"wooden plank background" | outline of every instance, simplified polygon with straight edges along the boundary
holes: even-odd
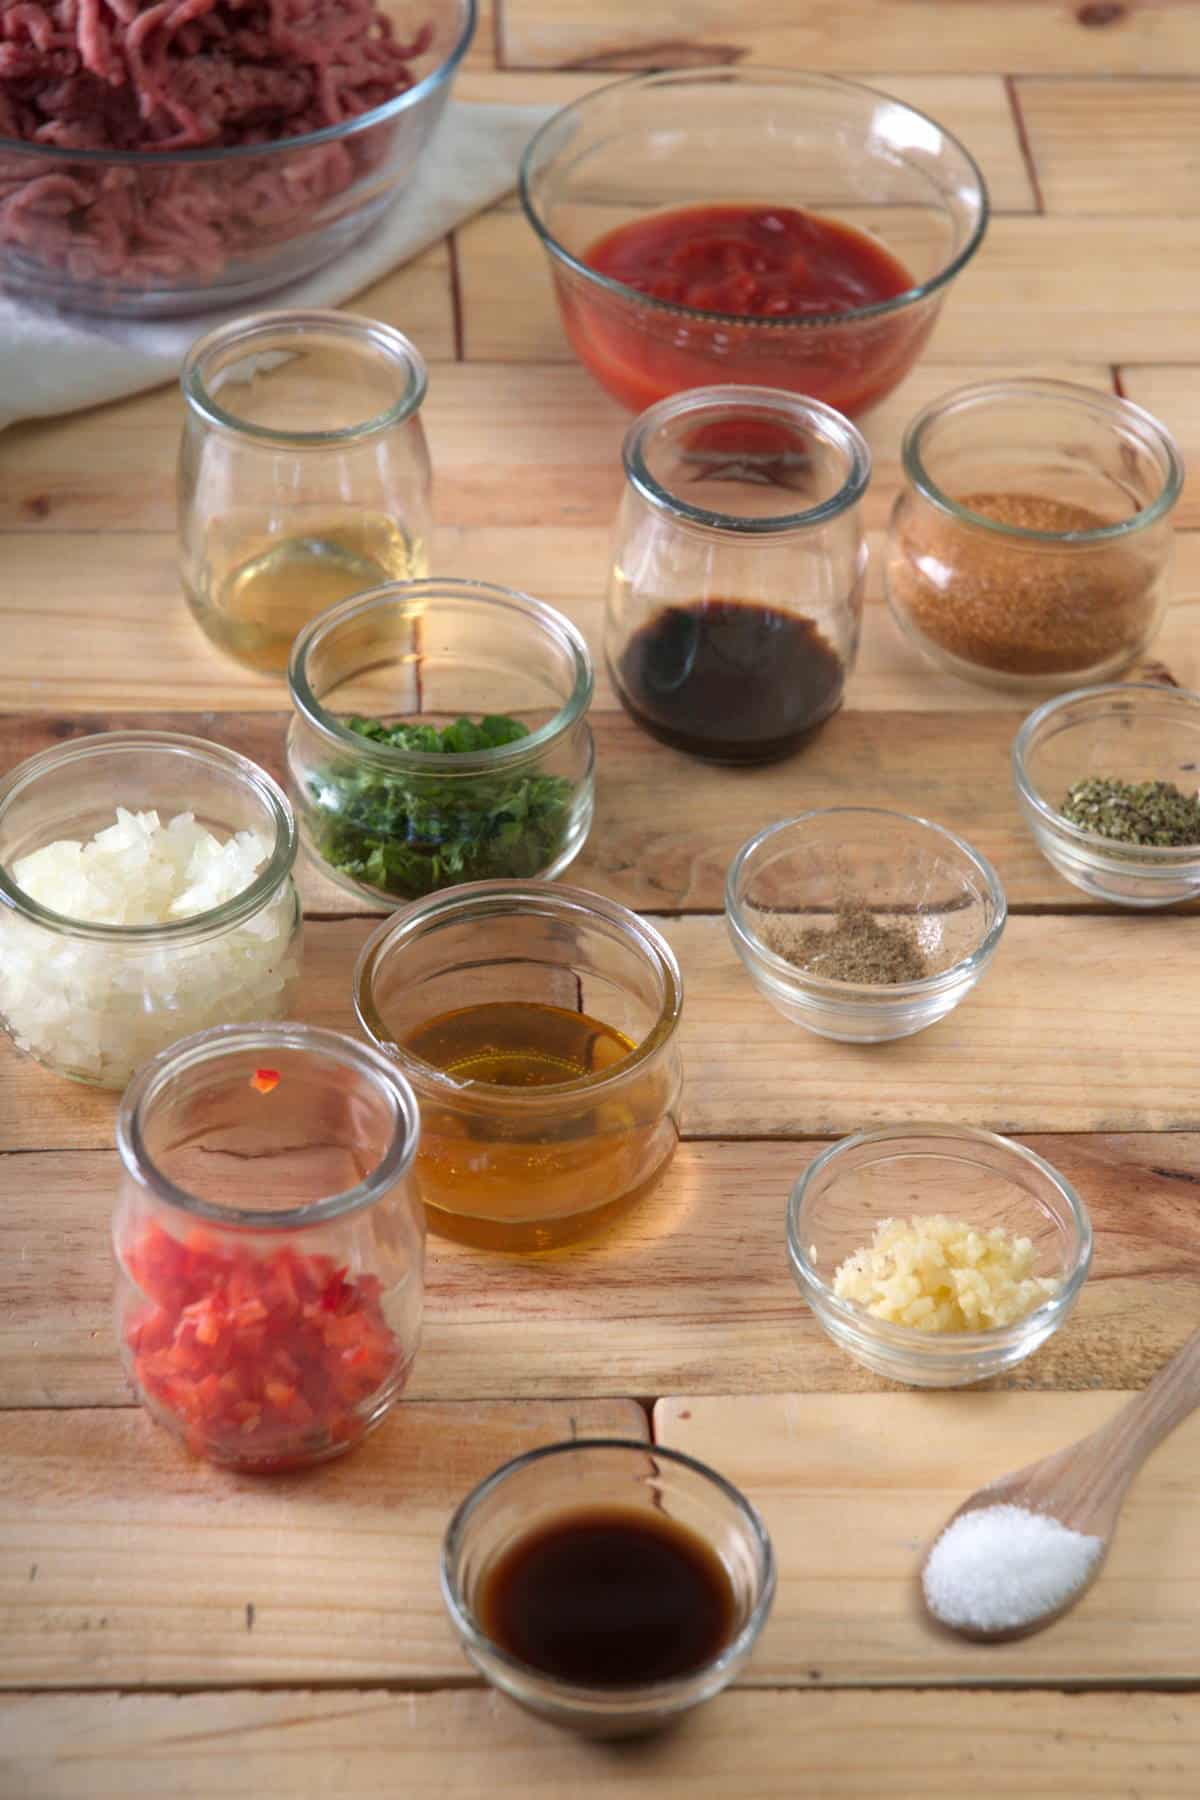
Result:
[[[600,659],[604,587],[625,417],[569,358],[542,261],[511,196],[352,303],[410,332],[432,365],[425,417],[437,471],[435,568],[524,586],[565,610],[597,655],[598,820],[572,878],[654,916],[678,950],[685,975],[686,1140],[663,1186],[614,1237],[552,1256],[490,1258],[431,1240],[424,1344],[406,1402],[357,1456],[316,1473],[261,1484],[191,1463],[131,1405],[112,1349],[108,1223],[115,1182],[112,1097],[57,1083],[0,1045],[0,1681],[0,1790],[17,1800],[267,1796],[515,1793],[694,1796],[939,1796],[1192,1799],[1200,1766],[1200,1692],[1200,1668],[1195,1507],[1200,1431],[1182,1430],[1137,1483],[1106,1576],[1078,1613],[1044,1637],[989,1653],[934,1635],[917,1614],[912,1577],[922,1543],[968,1488],[1098,1423],[1181,1343],[1200,1317],[1200,1114],[1194,908],[1150,918],[1116,914],[1061,883],[1029,842],[1012,802],[1007,753],[1024,707],[926,668],[890,621],[878,574],[905,421],[935,396],[966,382],[1039,372],[1123,393],[1164,419],[1193,463],[1200,455],[1200,9],[1183,0],[492,0],[456,88],[461,99],[560,105],[629,68],[750,62],[845,72],[923,108],[962,137],[984,166],[995,211],[984,248],[956,288],[921,366],[866,424],[876,468],[866,508],[872,554],[862,652],[841,714],[802,756],[762,772],[704,770],[641,736],[618,709]],[[659,1741],[609,1748],[574,1743],[483,1690],[451,1641],[436,1593],[436,1544],[449,1510],[481,1473],[529,1444],[596,1430],[656,1437],[713,1461],[764,1508],[784,1574],[775,1614],[744,1684]],[[1022,1134],[1080,1187],[1097,1229],[1094,1272],[1066,1329],[990,1393],[923,1396],[891,1390],[835,1350],[802,1306],[787,1265],[781,1222],[789,1185],[828,1139],[858,1125],[917,1116],[963,1119]],[[167,724],[226,741],[279,768],[282,689],[221,660],[195,632],[179,596],[173,530],[179,399],[172,389],[0,433],[0,770],[58,739],[118,722]],[[875,1049],[827,1044],[785,1024],[750,988],[719,918],[728,857],[752,829],[808,806],[852,801],[921,811],[965,832],[999,867],[1013,914],[992,971],[957,1013],[920,1039]],[[305,870],[310,1018],[350,1027],[348,971],[374,920],[317,872]],[[1179,508],[1174,603],[1140,676],[1200,688],[1200,485],[1190,480]]]

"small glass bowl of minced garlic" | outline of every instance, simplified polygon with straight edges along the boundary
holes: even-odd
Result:
[[[1062,877],[1095,898],[1138,910],[1177,904],[1200,896],[1200,694],[1162,684],[1117,684],[1074,690],[1039,707],[1027,717],[1016,736],[1012,753],[1014,780],[1022,816],[1044,856]]]
[[[931,821],[877,808],[845,807],[814,811],[767,827],[743,846],[731,864],[726,885],[726,919],[733,945],[758,989],[783,1016],[820,1035],[848,1042],[879,1042],[912,1035],[942,1019],[975,987],[997,948],[1006,919],[1005,893],[992,866],[963,840]]]
[[[996,1134],[961,1125],[907,1123],[853,1134],[815,1156],[795,1182],[787,1209],[787,1245],[793,1276],[823,1330],[849,1355],[876,1373],[913,1387],[967,1386],[1007,1372],[1047,1341],[1071,1313],[1090,1268],[1093,1235],[1086,1208],[1070,1182],[1027,1146]]]

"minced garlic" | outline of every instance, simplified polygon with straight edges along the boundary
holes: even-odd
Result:
[[[832,1288],[837,1297],[856,1302],[876,1318],[932,1333],[966,1332],[1013,1324],[1057,1293],[1062,1283],[1056,1278],[1033,1275],[1036,1250],[1030,1238],[1014,1236],[999,1226],[984,1230],[943,1215],[927,1215],[908,1220],[886,1219],[877,1227],[871,1244],[856,1251],[836,1271]]]

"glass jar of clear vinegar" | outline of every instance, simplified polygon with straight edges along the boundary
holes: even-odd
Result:
[[[318,613],[345,597],[392,581],[422,578],[428,571],[431,469],[420,413],[427,382],[423,358],[403,334],[379,322],[336,311],[266,312],[217,328],[192,347],[181,376],[187,411],[179,456],[178,511],[181,576],[189,607],[211,642],[249,668],[283,674],[296,633]]]

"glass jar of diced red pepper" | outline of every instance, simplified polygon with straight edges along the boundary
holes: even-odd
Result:
[[[405,1080],[375,1051],[335,1032],[284,1024],[222,1027],[180,1041],[137,1073],[122,1102],[116,1132],[122,1167],[114,1224],[118,1329],[124,1365],[142,1405],[200,1456],[239,1469],[268,1472],[324,1460],[352,1447],[383,1418],[403,1389],[416,1351],[422,1306],[424,1219],[410,1176],[418,1133],[417,1104]]]

